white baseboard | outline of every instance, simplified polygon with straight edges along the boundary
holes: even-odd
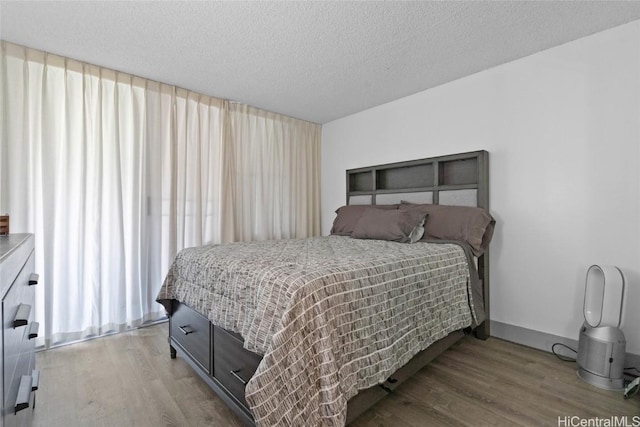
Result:
[[[551,346],[556,343],[561,343],[577,351],[579,341],[521,327],[495,321],[491,321],[490,326],[491,336],[551,353]],[[640,355],[626,352],[625,366],[640,369]],[[564,349],[560,346],[556,348],[556,352],[566,357],[575,358],[576,354]]]

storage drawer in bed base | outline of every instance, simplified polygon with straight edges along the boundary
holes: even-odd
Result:
[[[170,342],[172,357],[180,354],[196,372],[234,411],[246,425],[254,425],[253,419],[244,398],[244,387],[255,371],[260,361],[261,357],[242,348],[242,338],[213,325],[204,317],[185,304],[174,303],[170,320]]]
[[[190,354],[183,350],[181,346],[175,344],[178,343],[172,338],[170,338],[170,344],[172,347],[172,354],[174,350],[176,355],[184,359],[189,365],[198,375],[230,408],[238,417],[243,424],[247,426],[254,426],[255,424],[252,416],[249,410],[233,396],[227,391],[223,384],[207,373],[198,362],[194,361]]]
[[[250,352],[243,348],[243,341],[225,330],[213,325],[213,340],[214,344],[213,353],[213,376],[238,400],[245,406],[247,405],[245,398],[245,388],[248,381],[254,374],[262,358],[258,355]]]
[[[182,349],[187,351],[201,366],[207,373],[211,372],[211,338],[210,323],[208,319],[193,310],[185,305],[181,304],[176,306],[170,319],[170,335],[173,339]]]

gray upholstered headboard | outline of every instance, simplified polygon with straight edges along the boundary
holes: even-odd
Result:
[[[374,166],[346,170],[347,187],[346,200],[347,204],[395,204],[403,200],[412,202],[481,207],[489,211],[489,190],[488,151],[477,151]],[[478,260],[478,271],[483,284],[483,292],[486,316],[485,323],[475,330],[478,336],[489,337],[489,251],[487,250]]]

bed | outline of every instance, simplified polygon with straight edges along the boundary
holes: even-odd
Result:
[[[247,425],[345,425],[370,407],[471,330],[482,340],[489,336],[489,280],[488,245],[494,224],[488,212],[488,152],[474,152],[347,170],[347,204],[338,210],[331,237],[206,246],[186,249],[178,254],[156,299],[165,306],[170,316],[170,357],[180,355]],[[425,237],[411,244],[378,238],[380,218],[422,218],[421,223],[402,232],[407,241],[420,226]],[[467,232],[468,212],[491,220],[481,232],[481,242],[475,229],[473,238],[458,238],[457,231]],[[440,221],[456,222],[459,215],[464,226],[433,228]]]

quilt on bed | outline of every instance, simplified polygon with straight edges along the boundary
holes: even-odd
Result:
[[[476,318],[471,288],[469,262],[462,247],[456,244],[405,244],[376,240],[361,240],[340,236],[318,238],[229,244],[185,249],[178,254],[157,297],[168,309],[171,300],[178,300],[209,318],[215,325],[243,335],[245,348],[265,356],[246,388],[246,397],[258,426],[287,425],[345,425],[347,401],[361,390],[383,382],[417,353],[451,332],[471,325]]]

